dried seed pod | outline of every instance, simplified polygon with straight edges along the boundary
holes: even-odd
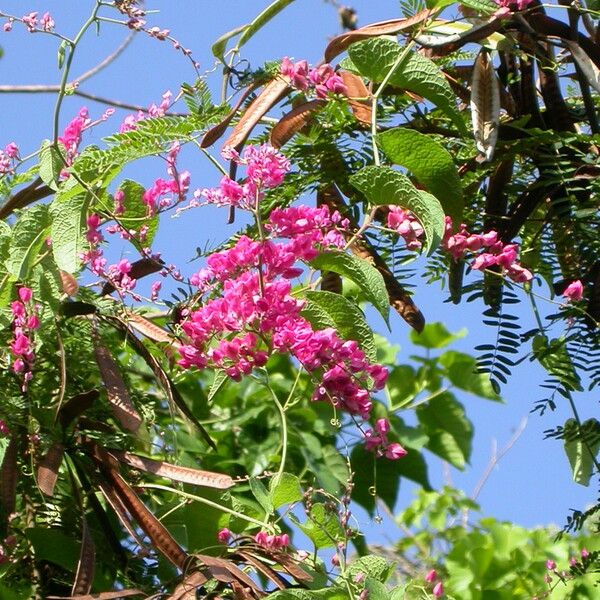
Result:
[[[482,162],[491,160],[493,155],[498,136],[500,105],[499,83],[494,68],[487,51],[482,48],[475,62],[471,88],[471,100],[470,104],[472,115],[473,130],[477,149],[479,154],[478,159]]]

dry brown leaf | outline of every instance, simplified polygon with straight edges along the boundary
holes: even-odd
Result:
[[[82,525],[82,537],[79,561],[73,586],[71,592],[73,596],[89,594],[94,578],[96,551],[95,553],[95,545],[85,518],[83,518]]]
[[[409,18],[401,19],[394,19],[371,24],[350,32],[339,35],[332,39],[327,46],[324,53],[324,60],[329,63],[337,56],[347,49],[352,43],[373,37],[385,35],[392,35],[420,24],[426,21],[436,11],[426,9]]]
[[[573,41],[568,40],[564,40],[569,48],[575,61],[588,82],[597,92],[600,92],[600,69],[582,48],[580,45]]]
[[[190,574],[187,574],[181,583],[179,583],[167,600],[196,600],[197,597],[196,592],[197,588],[205,584],[209,580],[201,571],[196,571]]]
[[[107,348],[95,341],[94,347],[96,360],[99,368],[102,379],[106,388],[109,402],[110,403],[115,417],[119,422],[123,428],[131,432],[137,432],[141,424],[142,420],[139,414],[132,403],[116,362]]]
[[[60,468],[64,455],[64,447],[59,443],[54,443],[48,450],[39,463],[37,471],[37,485],[44,495],[49,496],[53,496],[55,486],[57,481]]]
[[[198,559],[207,566],[213,576],[220,581],[228,582],[237,580],[255,591],[259,591],[259,589],[254,581],[243,571],[232,562],[228,560],[201,554],[194,554],[193,556]]]
[[[169,463],[152,459],[121,451],[108,451],[120,461],[136,469],[162,477],[177,481],[205,487],[221,489],[226,489],[233,486],[234,482],[230,476],[222,474],[186,467],[173,465]]]
[[[370,99],[371,95],[362,78],[352,73],[345,71],[340,71],[339,73],[346,87],[349,105],[356,119],[363,124],[369,126],[371,126],[373,105]]]
[[[299,105],[284,115],[272,129],[270,133],[270,142],[273,147],[280,148],[297,133],[313,120],[313,113],[326,104],[326,100],[316,99]]]
[[[280,576],[269,566],[261,561],[259,557],[242,550],[238,550],[235,555],[238,556],[242,559],[244,563],[251,565],[255,570],[276,585],[280,589],[284,589],[287,587]]]
[[[477,150],[481,161],[490,161],[493,155],[498,136],[500,108],[500,102],[499,83],[491,60],[487,51],[482,48],[474,64],[471,92],[471,100],[470,104],[473,129]]]
[[[291,89],[288,81],[284,78],[279,76],[267,83],[259,94],[248,107],[234,127],[232,132],[224,143],[224,147],[230,147],[237,148],[241,147],[256,125],[265,114]]]

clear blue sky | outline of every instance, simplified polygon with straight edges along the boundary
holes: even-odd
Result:
[[[543,431],[562,423],[571,415],[561,405],[556,412],[541,418],[531,414],[526,430],[510,453],[498,464],[479,497],[485,513],[528,526],[553,522],[562,525],[570,508],[583,508],[595,499],[596,489],[574,485],[560,441],[543,440]],[[168,45],[139,34],[118,61],[81,86],[84,91],[144,106],[156,101],[167,88],[177,93],[180,83],[196,79],[190,63]],[[513,378],[503,391],[506,404],[498,404],[459,394],[476,429],[472,467],[464,473],[451,471],[453,483],[470,493],[488,463],[493,438],[502,447],[542,393],[537,386],[543,379],[543,372],[527,363],[516,369]],[[171,34],[192,50],[202,72],[212,70],[211,43],[222,33],[247,22],[266,4],[266,0],[147,0],[146,7],[161,12],[148,18],[148,24],[170,29]],[[298,0],[250,42],[243,51],[254,65],[286,55],[318,62],[328,38],[340,31],[335,9],[321,0]],[[27,34],[18,23],[10,34],[0,32],[0,44],[6,53],[0,63],[0,84],[57,84],[60,78],[56,59],[57,41],[49,36]],[[24,155],[37,149],[42,138],[52,136],[53,95],[0,95],[0,146],[14,140]],[[220,241],[230,233],[223,211],[207,211],[190,214],[179,220],[164,219],[155,247],[165,251],[166,259],[182,264],[209,240]],[[453,347],[469,352],[479,343],[489,343],[495,332],[480,325],[481,306],[444,304],[445,293],[436,286],[426,286],[423,280],[418,280],[414,298],[429,321],[442,320],[452,332],[467,326],[470,334]],[[94,4],[89,0],[0,0],[0,10],[20,15],[33,10],[52,12],[59,31],[73,36]],[[74,76],[84,73],[113,51],[128,34],[124,28],[104,24],[99,38],[91,31],[78,49],[72,72]],[[359,25],[400,16],[397,0],[347,0],[358,10]],[[179,165],[192,171],[192,188],[214,185],[218,174],[199,153],[185,152]],[[150,160],[125,172],[145,185],[164,174],[164,163]],[[106,107],[75,97],[66,98],[62,113],[62,125],[85,104],[94,118],[101,115]],[[406,361],[411,352],[407,326],[398,318],[393,319],[392,340],[402,346],[399,361]],[[101,136],[116,130],[127,111],[118,111],[108,125],[85,135],[85,143],[100,143]],[[580,399],[582,417],[592,416],[597,400],[590,394]],[[441,462],[430,460],[430,469],[433,482],[443,482]],[[402,485],[399,506],[410,502],[412,485]],[[209,81],[216,92],[220,86],[218,69]],[[374,325],[383,333],[383,323],[374,321]],[[527,315],[527,302],[520,309]]]

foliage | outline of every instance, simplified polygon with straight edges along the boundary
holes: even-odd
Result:
[[[50,14],[1,15],[7,35],[16,26],[56,39],[61,77],[51,136],[27,151],[10,142],[0,152],[0,321],[2,329],[0,428],[0,598],[129,597],[133,596],[303,599],[466,598],[594,598],[600,548],[596,539],[600,503],[567,516],[565,531],[527,529],[487,517],[471,522],[478,505],[454,489],[433,490],[428,465],[436,458],[462,471],[470,466],[474,431],[462,395],[495,402],[516,365],[529,360],[547,371],[547,396],[531,407],[542,416],[564,402],[570,418],[545,434],[561,441],[576,484],[599,482],[600,421],[580,416],[580,397],[599,383],[600,247],[598,240],[598,80],[597,7],[565,6],[566,20],[551,17],[537,0],[460,2],[460,21],[442,19],[451,2],[401,2],[405,16],[334,36],[325,49],[326,64],[315,67],[279,57],[264,65],[253,65],[243,51],[292,1],[275,0],[249,22],[217,38],[211,49],[223,72],[221,99],[214,98],[212,81],[170,31],[145,24],[153,13],[134,0],[90,1],[91,14],[72,39],[59,32]],[[119,130],[95,145],[85,145],[86,131],[99,125],[84,108],[62,128],[64,96],[78,93],[78,82],[68,83],[81,40],[99,23],[132,30],[170,44],[191,64],[196,82],[182,84],[180,94],[126,116]],[[166,213],[189,219],[208,205],[225,206],[242,225],[218,249],[197,249],[194,267],[167,264],[154,244]],[[466,332],[450,333],[443,323],[427,323],[408,290],[420,274],[447,287],[450,300],[483,303],[482,323],[491,328],[491,342],[477,347],[478,358],[449,347]],[[373,307],[391,329],[395,311],[409,326],[417,353],[408,360],[368,323]],[[392,548],[376,547],[353,515],[358,507],[377,520],[383,510],[403,534]],[[206,157],[222,178],[218,187],[190,192],[190,173],[181,166],[191,149]],[[145,165],[167,167],[149,186],[125,177]],[[414,482],[418,499],[395,515],[402,480]],[[524,297],[532,309],[536,327],[524,330]],[[542,301],[557,312],[544,315]],[[226,96],[231,83],[239,98]]]

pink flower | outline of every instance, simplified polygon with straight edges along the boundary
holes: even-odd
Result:
[[[45,12],[40,20],[40,24],[43,30],[47,32],[48,32],[52,31],[55,25],[55,23],[49,12]]]
[[[19,150],[17,145],[13,142],[10,143],[5,146],[4,151],[4,152],[9,158],[13,159],[17,157]]]
[[[439,582],[435,584],[433,588],[432,593],[436,598],[442,597],[444,593],[443,583],[440,580]]]
[[[5,32],[9,32],[12,30],[13,24],[13,20],[9,18],[3,25],[3,31]]]
[[[26,26],[29,32],[34,32],[36,28],[37,24],[37,12],[32,12],[22,17],[22,21]]]
[[[583,297],[583,285],[580,280],[576,280],[568,285],[561,296],[565,297],[569,301],[581,301]]]
[[[556,563],[552,559],[548,559],[546,562],[546,568],[549,570],[555,570],[556,568]]]
[[[393,460],[397,460],[407,455],[408,452],[398,443],[392,443],[386,448],[385,453],[386,458]]]
[[[576,566],[578,562],[576,558],[573,556],[572,555],[569,559],[569,565],[572,567]]]
[[[32,291],[30,288],[24,287],[20,287],[22,288],[19,288],[18,294],[20,298],[23,303],[27,303],[31,301],[32,295]]]
[[[431,569],[425,576],[425,580],[427,583],[431,583],[435,581],[437,577],[437,573],[435,569]]]
[[[581,555],[582,559],[584,559],[588,558],[590,553],[589,552],[586,548],[583,548],[581,551]]]
[[[223,528],[218,532],[217,537],[218,541],[225,544],[228,543],[232,536],[232,534],[230,530],[226,528]]]

